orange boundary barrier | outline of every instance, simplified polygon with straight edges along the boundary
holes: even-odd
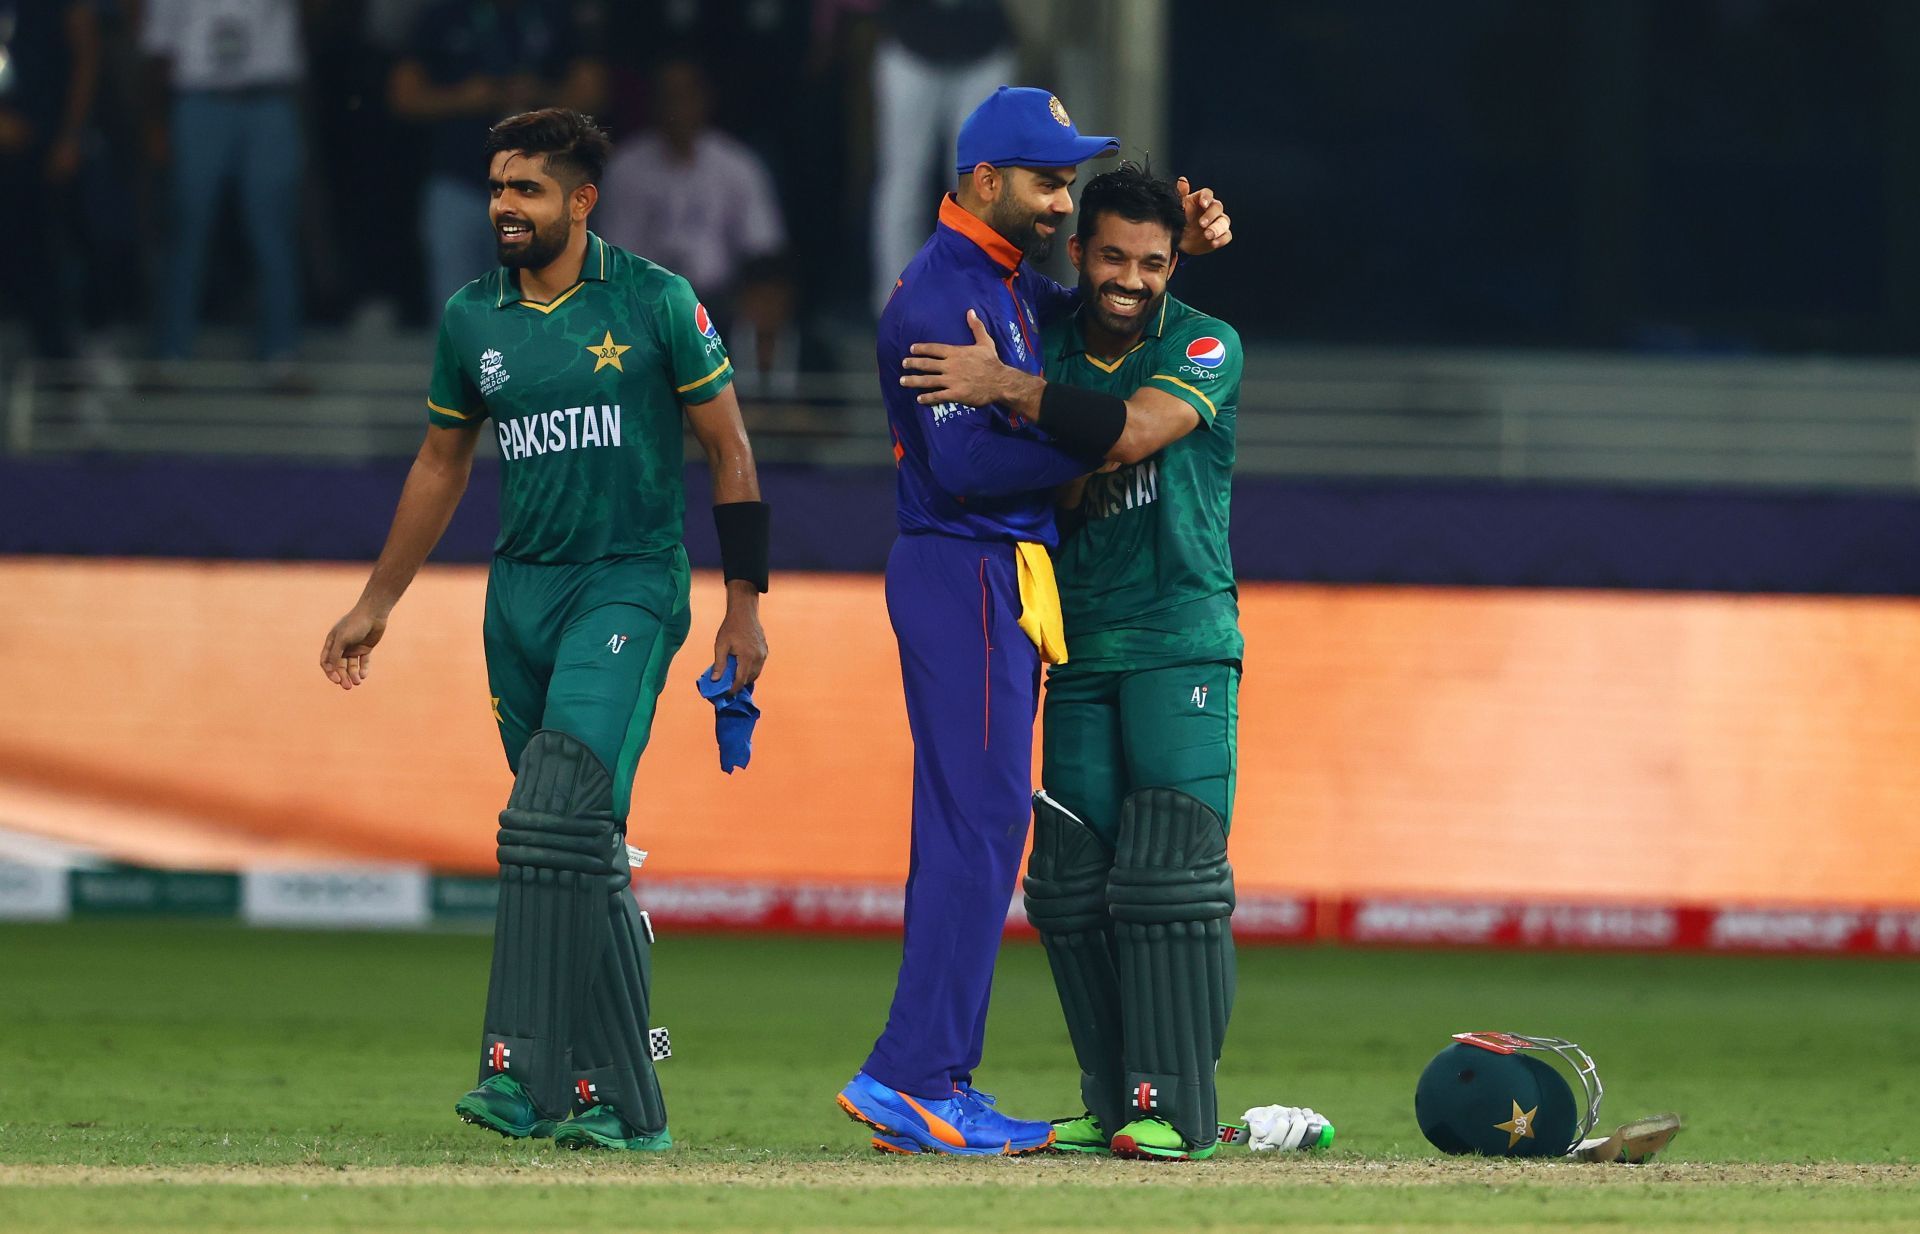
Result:
[[[1250,653],[1242,696],[1241,778],[1233,847],[1241,886],[1325,897],[1390,896],[1683,903],[1920,905],[1920,601],[1254,585],[1242,597]],[[298,841],[347,855],[479,872],[490,868],[493,823],[509,783],[488,710],[479,635],[483,570],[430,567],[398,610],[368,687],[343,695],[315,667],[322,634],[358,591],[364,566],[0,559],[0,650],[10,668],[0,722],[0,781],[110,804],[188,814],[239,835]],[[707,575],[696,580],[694,634],[675,665],[634,793],[633,834],[661,878],[892,885],[904,874],[911,753],[879,580],[868,576],[781,576],[764,606],[772,649],[752,767],[730,778],[718,772],[708,709],[690,683],[709,653],[720,587]],[[112,828],[72,838],[114,850]]]

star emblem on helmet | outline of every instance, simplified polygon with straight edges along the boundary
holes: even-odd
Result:
[[[1507,1122],[1494,1124],[1497,1129],[1509,1132],[1509,1150],[1517,1145],[1522,1138],[1534,1139],[1533,1122],[1539,1106],[1523,1112],[1515,1100],[1512,1104],[1512,1118]]]

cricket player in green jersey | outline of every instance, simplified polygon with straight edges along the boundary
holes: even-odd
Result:
[[[1089,182],[1068,252],[1080,274],[1081,306],[1043,332],[1044,380],[1001,364],[976,323],[972,346],[916,345],[921,402],[1000,403],[1035,420],[1061,443],[1106,467],[1063,491],[1057,566],[1068,653],[1049,673],[1044,710],[1043,767],[1024,904],[1047,950],[1080,1067],[1085,1115],[1056,1123],[1055,1149],[1174,1159],[1202,1159],[1217,1151],[1215,1073],[1233,1001],[1235,962],[1229,925],[1235,897],[1227,852],[1235,783],[1237,700],[1243,647],[1227,536],[1242,351],[1236,331],[1165,294],[1184,220],[1179,191],[1130,163]]]
[[[477,1088],[455,1105],[461,1117],[513,1137],[552,1135],[558,1144],[658,1151],[672,1144],[652,1057],[661,1044],[649,1028],[651,926],[634,902],[626,834],[631,787],[669,664],[689,631],[689,566],[683,543],[682,415],[711,464],[728,609],[714,641],[713,679],[734,660],[736,691],[752,684],[767,656],[757,603],[767,584],[768,522],[723,343],[685,278],[607,243],[586,229],[608,153],[608,137],[581,113],[549,108],[502,120],[485,142],[500,266],[459,290],[445,306],[430,385],[427,435],[405,485],[388,540],[358,603],[326,636],[321,668],[343,690],[362,685],[392,609],[445,529],[466,485],[474,451],[483,433],[497,440],[501,457],[501,525],[488,581],[484,637],[492,709],[515,781],[498,833],[500,893]]]

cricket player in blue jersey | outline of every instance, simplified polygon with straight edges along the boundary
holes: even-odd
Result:
[[[897,464],[898,537],[888,560],[885,593],[899,648],[915,758],[911,858],[906,890],[903,960],[887,1024],[861,1069],[837,1097],[844,1112],[875,1130],[874,1147],[889,1151],[1001,1156],[1043,1150],[1054,1138],[1049,1122],[1009,1118],[971,1084],[981,1058],[992,973],[1030,822],[1032,736],[1042,662],[1063,663],[1067,655],[1049,551],[1056,543],[1054,488],[1102,466],[1102,427],[1048,431],[997,406],[921,405],[900,379],[914,343],[971,343],[976,323],[990,334],[1005,362],[1033,375],[1042,372],[1041,328],[1072,309],[1076,296],[1026,264],[1044,257],[1073,209],[1070,189],[1081,162],[1117,153],[1117,139],[1079,134],[1059,100],[1041,89],[1002,87],[969,115],[957,136],[958,189],[943,200],[935,233],[905,270],[880,320],[876,354]],[[1206,252],[1229,239],[1228,219],[1209,191],[1187,195],[1182,251]]]

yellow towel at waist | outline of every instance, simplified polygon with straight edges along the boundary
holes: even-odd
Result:
[[[1016,542],[1017,573],[1021,606],[1020,627],[1036,645],[1044,662],[1051,664],[1065,664],[1068,658],[1062,609],[1050,555],[1044,545],[1034,542]]]

